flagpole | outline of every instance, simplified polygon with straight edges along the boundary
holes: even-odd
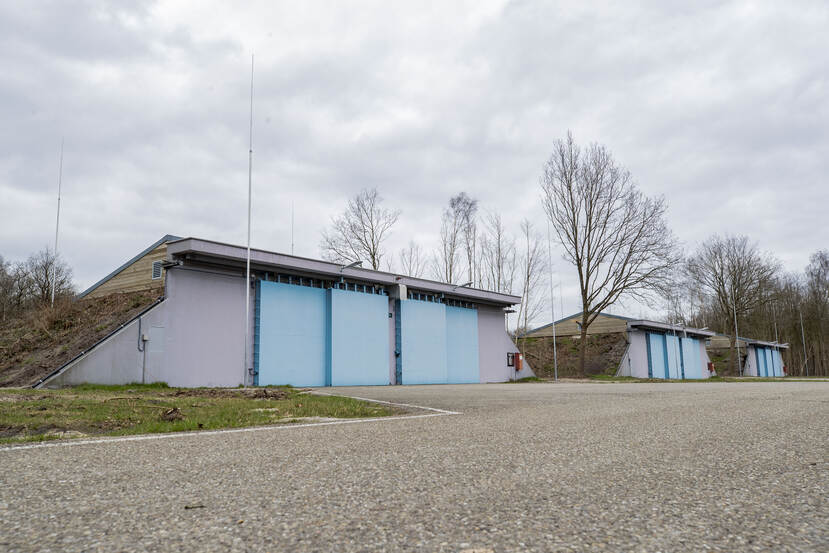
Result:
[[[54,257],[52,265],[51,307],[54,306],[55,293],[57,277],[58,263],[58,241],[59,231],[60,209],[61,196],[62,176],[62,168],[64,144],[64,139],[62,138],[60,151],[59,172],[58,187],[56,225],[55,234]]]
[[[247,240],[246,263],[245,294],[245,319],[244,324],[245,328],[244,357],[243,387],[247,386],[249,367],[249,350],[248,352],[250,333],[250,250],[251,222],[252,188],[252,159],[253,155],[252,142],[253,118],[253,99],[254,65],[254,56],[252,53],[251,58],[250,112],[249,133],[249,160],[247,222]]]

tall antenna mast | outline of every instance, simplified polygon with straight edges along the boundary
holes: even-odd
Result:
[[[557,367],[556,323],[554,308],[554,295],[553,272],[552,256],[549,219],[547,221],[547,234],[548,256],[550,291],[550,302],[552,323],[553,335],[553,346],[554,368],[554,379],[557,383],[558,378]]]
[[[59,230],[60,208],[61,195],[62,177],[62,167],[64,144],[64,140],[62,137],[60,153],[59,172],[58,185],[57,206],[56,225],[55,236],[54,257],[52,271],[51,302],[51,306],[54,306],[55,293],[57,277],[58,263],[58,242]]]
[[[295,254],[294,253],[294,203],[292,199],[291,206],[291,255]]]
[[[242,382],[244,388],[247,384],[249,359],[248,347],[249,345],[250,313],[250,252],[251,218],[252,178],[252,159],[253,155],[252,142],[253,120],[253,98],[254,56],[252,53],[251,58],[250,112],[249,131],[249,167],[248,190],[247,233],[246,269],[245,290],[245,319],[244,323],[245,331],[243,379]]]

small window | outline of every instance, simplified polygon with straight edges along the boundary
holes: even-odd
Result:
[[[154,261],[152,264],[152,280],[156,280],[161,279],[162,275],[162,261]]]
[[[510,367],[514,367],[515,365],[515,354],[512,352],[508,352],[507,355],[507,366]]]

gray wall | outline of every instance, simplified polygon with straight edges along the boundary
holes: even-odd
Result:
[[[214,387],[235,387],[242,383],[244,368],[244,304],[245,290],[243,277],[183,268],[168,270],[166,284],[168,301],[170,305],[166,338],[166,382],[172,386],[193,387],[201,386]],[[251,308],[251,322],[253,319],[253,308]],[[248,347],[252,341],[251,331]]]
[[[146,359],[146,382],[159,381],[160,365],[163,359],[155,351],[160,344],[154,342],[159,340],[159,330],[166,326],[167,309],[169,304],[164,301],[140,317],[141,325],[137,319],[113,335],[89,353],[67,367],[60,373],[42,385],[48,388],[54,388],[85,383],[110,384],[115,385],[142,381],[142,367]],[[139,325],[141,333],[151,338],[150,342],[145,342],[143,352],[138,349]],[[156,348],[149,347],[152,342]]]
[[[518,353],[519,351],[505,329],[505,316],[501,308],[480,305],[478,309],[478,338],[480,373],[480,379],[481,383],[492,382],[500,382],[527,377],[535,376],[530,366],[525,359],[522,371],[516,373],[513,367],[507,367],[507,352]]]

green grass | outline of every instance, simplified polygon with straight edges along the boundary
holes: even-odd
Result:
[[[59,390],[30,390],[10,389],[0,390],[0,443],[35,441],[88,436],[110,436],[234,428],[294,422],[309,417],[340,418],[357,418],[387,416],[399,412],[392,407],[336,396],[318,396],[291,387],[250,388],[246,390],[206,389],[172,389],[162,382],[148,385],[135,384],[120,386],[85,385]],[[163,414],[172,409],[179,409],[181,417],[166,421]]]
[[[530,376],[532,377],[526,377],[515,380],[508,381],[510,382],[508,383],[516,383],[539,382],[545,382],[547,381],[543,379],[535,376]]]

